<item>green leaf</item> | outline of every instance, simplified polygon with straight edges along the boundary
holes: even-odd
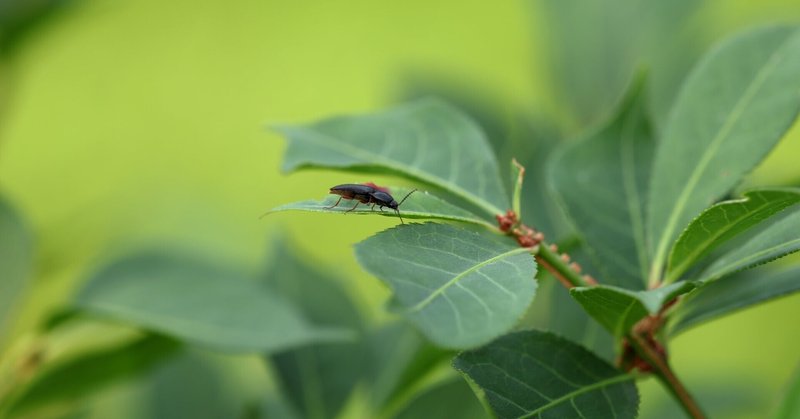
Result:
[[[800,190],[794,189],[760,189],[744,192],[745,198],[721,202],[707,209],[689,225],[679,237],[673,247],[670,255],[666,281],[671,282],[677,279],[698,261],[735,236],[776,214],[787,207],[800,202]]]
[[[487,415],[482,405],[475,396],[467,383],[458,377],[455,379],[436,384],[415,395],[403,408],[398,414],[393,416],[394,419],[417,419],[421,418],[436,419],[456,418],[461,419],[486,419]]]
[[[9,408],[9,412],[19,414],[56,403],[73,403],[90,396],[112,384],[142,374],[174,354],[180,346],[175,341],[155,335],[148,335],[144,337],[108,348],[98,349],[61,362],[43,371],[31,385],[22,390]]]
[[[712,281],[734,272],[771,261],[800,250],[800,210],[797,210],[759,232],[744,243],[734,248],[722,256],[713,263],[697,277],[702,281]]]
[[[403,403],[403,397],[409,392],[414,390],[415,386],[434,370],[436,365],[452,358],[453,353],[436,347],[429,343],[418,331],[414,329],[406,322],[393,322],[372,331],[368,336],[369,357],[367,379],[367,385],[370,395],[370,403],[375,411],[384,411],[399,403]]]
[[[759,269],[738,273],[703,286],[689,296],[678,305],[670,316],[672,334],[676,333],[713,319],[759,303],[800,291],[800,267],[793,267],[788,269],[779,270],[769,269]]]
[[[644,111],[643,76],[634,84],[612,120],[599,130],[581,141],[571,144],[552,164],[550,174],[552,189],[560,198],[567,213],[586,242],[597,266],[602,270],[604,282],[631,288],[642,288],[646,277],[647,261],[647,250],[645,241],[644,202],[655,143]]]
[[[537,331],[526,331],[507,335],[479,349],[464,352],[454,359],[454,365],[467,379],[480,389],[480,396],[485,400],[499,418],[544,417],[563,418],[567,417],[594,418],[633,418],[637,415],[639,399],[633,376],[621,372],[582,347],[549,333]]]
[[[401,215],[404,219],[435,219],[464,222],[482,225],[491,228],[496,228],[496,225],[490,223],[470,212],[449,203],[425,191],[418,191],[411,195],[399,208]],[[270,210],[268,214],[278,212],[295,210],[300,211],[334,213],[343,213],[361,215],[381,215],[391,217],[398,217],[394,210],[387,209],[382,212],[378,209],[371,209],[370,205],[360,204],[351,211],[357,201],[351,201],[342,200],[338,206],[331,208],[340,197],[336,195],[330,195],[323,200],[308,200],[282,205]],[[400,200],[413,189],[397,187],[392,187],[391,190],[394,197]]]
[[[315,342],[347,339],[352,335],[344,330],[318,327],[311,324],[302,317],[296,308],[272,293],[265,286],[235,270],[214,265],[200,258],[163,253],[150,252],[130,255],[102,269],[94,275],[77,297],[77,306],[96,314],[130,323],[195,343],[226,351],[273,352]]]
[[[272,363],[283,386],[284,393],[304,418],[334,418],[347,401],[354,387],[364,373],[364,360],[367,351],[362,338],[350,342],[320,343],[293,349],[272,355]],[[362,331],[364,327],[362,319],[353,302],[338,282],[328,274],[317,271],[301,261],[314,259],[300,257],[293,252],[284,240],[276,241],[275,251],[266,275],[267,284],[294,304],[314,324],[330,327]]]
[[[277,128],[289,141],[282,169],[288,171],[312,167],[335,168],[370,172],[381,171],[397,174],[443,188],[484,210],[490,215],[502,213],[509,203],[500,178],[497,162],[481,128],[460,111],[445,103],[434,99],[424,99],[375,114],[332,118],[311,125],[281,127]]]
[[[617,337],[621,337],[628,333],[635,324],[646,316],[656,314],[668,302],[678,296],[689,292],[695,288],[695,284],[687,282],[679,282],[655,289],[644,291],[632,291],[611,286],[577,287],[570,290],[571,296],[577,300],[591,316]]]
[[[26,225],[20,216],[5,199],[0,196],[0,343],[7,323],[11,318],[12,313],[26,288],[32,273],[34,249],[32,237]]]
[[[800,417],[800,364],[798,364],[792,377],[787,385],[781,401],[772,419],[795,419]]]
[[[258,363],[243,357],[228,357],[188,348],[177,356],[153,371],[145,382],[136,406],[143,409],[146,414],[135,417],[164,419],[179,418],[206,419],[232,418],[234,419],[256,417],[258,406],[252,406],[255,394],[243,381],[245,375],[254,381],[261,373]]]
[[[680,92],[656,153],[649,198],[648,215],[649,240],[654,255],[650,275],[651,283],[660,279],[670,245],[686,225],[707,206],[724,195],[773,148],[795,120],[800,103],[800,31],[793,27],[769,27],[745,33],[725,42],[708,54],[692,72]]]
[[[511,329],[527,308],[534,296],[536,285],[534,278],[536,266],[528,249],[518,247],[511,239],[484,231],[477,232],[450,225],[428,223],[399,226],[382,232],[356,245],[356,253],[359,263],[368,271],[388,284],[394,292],[394,298],[403,315],[412,321],[431,340],[443,347],[460,348],[476,346],[486,342]]]

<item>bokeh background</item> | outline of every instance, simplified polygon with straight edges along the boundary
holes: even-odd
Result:
[[[272,235],[283,230],[314,266],[342,277],[363,311],[380,321],[387,291],[356,265],[351,245],[395,222],[388,218],[284,213],[258,219],[266,209],[291,201],[323,197],[332,184],[373,180],[347,174],[310,171],[287,175],[278,171],[285,142],[268,127],[273,124],[306,122],[333,115],[378,110],[423,90],[457,92],[501,116],[525,116],[545,123],[560,138],[569,140],[603,120],[637,69],[648,68],[651,82],[651,109],[657,125],[664,121],[676,88],[694,61],[716,41],[745,28],[767,23],[799,21],[800,5],[797,1],[540,1],[295,1],[124,0],[18,1],[0,0],[2,54],[0,58],[0,192],[24,217],[36,239],[35,278],[11,318],[9,347],[67,301],[95,267],[126,249],[153,244],[189,249],[256,271],[264,262]],[[765,417],[790,376],[800,354],[800,295],[737,313],[684,334],[672,344],[673,364],[690,389],[710,388],[707,399],[737,397],[737,409],[727,417]],[[748,184],[800,185],[800,133],[797,126],[768,159],[748,180]],[[246,393],[268,385],[263,377],[254,377],[247,360],[219,359],[222,386]],[[133,411],[136,382],[117,384],[97,394],[95,403],[110,412]],[[668,398],[654,382],[643,384],[643,417],[654,417]],[[358,418],[358,407],[350,407],[344,414]]]

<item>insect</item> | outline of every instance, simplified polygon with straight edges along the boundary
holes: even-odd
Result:
[[[356,209],[360,203],[367,204],[372,204],[371,208],[374,212],[374,208],[377,204],[382,212],[384,207],[389,207],[395,211],[403,224],[403,220],[398,208],[410,195],[416,191],[416,188],[410,192],[398,203],[390,194],[386,188],[379,187],[373,183],[367,183],[365,184],[344,184],[335,186],[330,189],[330,193],[339,195],[339,198],[334,205],[324,208],[329,209],[338,206],[342,199],[353,200],[357,201],[355,205],[345,212],[350,212]]]

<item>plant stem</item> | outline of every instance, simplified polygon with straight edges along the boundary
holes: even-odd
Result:
[[[631,333],[628,337],[628,341],[635,350],[650,366],[654,368],[654,373],[690,417],[696,419],[703,419],[706,417],[699,405],[690,394],[682,383],[671,369],[664,357],[650,346],[643,337],[635,333]]]
[[[561,257],[558,253],[552,250],[547,242],[542,242],[538,247],[538,251],[535,255],[538,262],[554,275],[558,280],[568,288],[580,286],[584,287],[593,285],[588,282],[577,272],[568,265]]]

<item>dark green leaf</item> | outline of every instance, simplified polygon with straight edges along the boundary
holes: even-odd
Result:
[[[254,352],[273,352],[315,342],[347,339],[353,337],[348,331],[314,326],[304,319],[296,308],[272,293],[267,287],[235,270],[215,265],[201,258],[162,253],[151,252],[130,255],[97,272],[78,295],[77,304],[81,308],[103,316],[131,323],[144,328],[161,332],[195,343],[223,350]]]
[[[758,224],[786,208],[800,201],[800,190],[794,189],[760,189],[744,192],[745,198],[721,202],[707,209],[688,226],[679,237],[672,249],[669,259],[669,265],[667,273],[667,283],[677,279],[690,267],[724,243],[733,237]]]
[[[781,401],[772,419],[795,419],[800,417],[800,365],[799,363],[792,377],[786,388]]]
[[[144,373],[176,352],[180,345],[174,341],[154,335],[149,335],[130,342],[89,352],[57,364],[43,371],[30,386],[24,389],[8,411],[19,414],[32,409],[41,408],[54,403],[74,403],[112,384]]]
[[[407,219],[437,219],[478,224],[492,228],[497,227],[470,212],[449,203],[425,191],[418,191],[410,196],[399,208],[402,218]],[[282,205],[272,209],[269,213],[294,210],[299,211],[354,214],[361,215],[380,215],[392,217],[397,217],[396,213],[390,209],[381,210],[372,208],[370,205],[360,204],[352,212],[351,210],[358,201],[342,200],[338,206],[331,208],[340,198],[336,195],[330,195],[323,200],[308,200]],[[391,191],[398,201],[412,190],[408,188],[392,187]]]
[[[356,245],[356,255],[361,265],[374,275],[386,282],[394,292],[394,299],[404,315],[417,325],[429,339],[444,347],[461,348],[480,345],[511,329],[531,302],[536,288],[535,279],[536,265],[528,250],[520,247],[512,240],[483,230],[478,232],[449,225],[428,223],[399,226],[382,232]]]
[[[0,341],[2,341],[3,332],[13,310],[19,302],[30,278],[32,273],[34,248],[32,236],[20,216],[5,199],[0,196]]]
[[[563,418],[567,417],[594,418],[633,418],[637,415],[639,400],[638,393],[633,381],[634,377],[623,373],[585,349],[569,341],[548,333],[536,331],[527,331],[506,335],[486,346],[475,350],[463,352],[454,361],[454,367],[465,375],[467,379],[480,389],[480,394],[499,418],[542,417]]]
[[[387,171],[441,187],[493,215],[503,212],[509,205],[499,174],[498,165],[482,131],[473,121],[453,107],[435,99],[424,99],[379,113],[369,115],[340,117],[326,120],[312,125],[283,127],[278,130],[290,140],[283,164],[283,170],[289,171],[307,167],[319,167],[371,171]]]
[[[720,279],[700,288],[684,300],[680,304],[670,316],[673,334],[710,320],[765,301],[787,295],[800,290],[800,268],[796,267],[781,270],[777,270],[765,268],[742,272]]]
[[[311,419],[333,418],[339,413],[365,369],[364,360],[367,351],[361,338],[351,342],[335,343],[319,343],[278,353],[272,356],[273,364],[283,386],[284,393],[304,417]],[[285,241],[277,241],[266,277],[268,285],[301,309],[306,318],[318,325],[361,331],[364,326],[360,315],[351,299],[337,281],[328,274],[320,272],[301,262],[302,258],[295,255]]]
[[[698,276],[702,281],[712,281],[734,272],[768,262],[800,250],[800,210],[797,210],[764,229],[744,243],[734,248],[722,256],[713,263]]]
[[[463,419],[486,419],[488,416],[481,404],[465,381],[458,378],[434,385],[415,395],[393,419],[450,419],[454,418]]]
[[[706,56],[693,71],[681,90],[656,153],[649,198],[648,215],[649,242],[654,255],[650,273],[650,282],[660,280],[670,246],[685,226],[706,207],[724,195],[771,150],[795,120],[800,103],[800,46],[800,31],[793,27],[769,27],[745,33],[725,42]]]
[[[644,291],[633,291],[611,286],[578,287],[570,289],[570,294],[582,305],[587,312],[608,330],[617,337],[621,337],[628,333],[635,324],[646,316],[656,314],[666,303],[680,295],[687,293],[695,288],[694,283],[684,282],[679,282],[655,289]]]
[[[644,109],[642,92],[644,79],[640,78],[633,87],[613,119],[597,132],[582,141],[571,144],[552,164],[550,175],[553,190],[563,201],[565,210],[586,242],[597,266],[602,270],[604,282],[631,288],[642,288],[647,270],[647,250],[645,240],[644,203],[653,151],[655,144]]]

